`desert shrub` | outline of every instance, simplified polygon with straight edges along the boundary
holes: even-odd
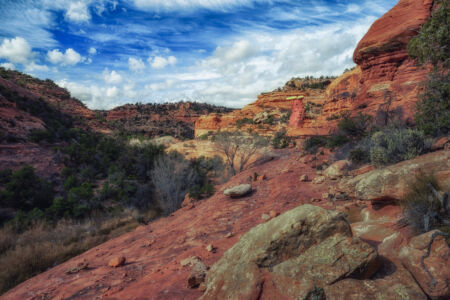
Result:
[[[238,119],[236,122],[236,127],[240,129],[240,128],[246,124],[254,124],[253,119],[247,118],[241,118],[243,119]]]
[[[340,147],[341,146],[347,143],[350,140],[344,135],[340,134],[336,134],[329,137],[327,143],[327,147],[332,148]]]
[[[272,140],[272,145],[275,149],[279,149],[286,148],[289,144],[289,139],[286,135],[286,131],[287,130],[283,129],[277,132],[276,132]]]
[[[200,140],[208,140],[208,134],[203,134],[198,137]]]
[[[264,124],[273,125],[275,120],[274,119],[273,115],[269,115],[263,122]]]
[[[357,147],[357,148],[350,150],[349,157],[350,160],[355,163],[364,163],[369,161],[370,157],[369,152],[363,148]]]
[[[428,77],[424,84],[424,91],[418,94],[419,100],[416,105],[416,110],[415,119],[418,129],[422,130],[425,134],[435,136],[444,135],[450,133],[450,73],[447,72],[447,74],[433,71]]]
[[[449,21],[450,15],[450,8],[447,0],[440,0],[436,2],[437,8],[433,11],[432,15],[422,27],[418,35],[411,39],[408,44],[408,54],[412,57],[417,59],[419,63],[423,64],[430,63],[435,66],[440,65],[446,69],[450,63],[449,58],[450,54],[449,50],[450,46],[450,25]]]
[[[450,226],[450,207],[446,204],[445,197],[448,199],[448,194],[440,194],[438,185],[435,178],[432,176],[421,173],[416,178],[409,186],[409,192],[404,197],[401,202],[404,216],[410,225],[419,233],[427,232],[433,229],[437,229],[443,226]]]
[[[341,135],[346,135],[353,138],[358,139],[364,137],[367,133],[368,128],[370,124],[372,117],[368,115],[360,113],[355,117],[350,117],[349,113],[342,115],[342,119],[338,122],[338,128]]]
[[[179,153],[171,153],[168,155],[162,155],[156,160],[154,168],[151,172],[151,179],[158,197],[159,206],[164,214],[168,215],[179,208],[188,190],[197,184],[200,179],[198,174],[191,165],[189,161],[185,160]]]
[[[309,153],[312,154],[316,153],[319,147],[323,147],[327,145],[327,141],[326,137],[320,136],[312,136],[308,138],[307,138],[304,145],[304,150]]]
[[[450,65],[450,6],[447,0],[435,1],[435,8],[431,16],[421,29],[418,35],[411,39],[408,44],[408,54],[412,57],[416,59],[419,64],[431,64],[434,68],[424,83],[424,90],[418,93],[417,111],[415,118],[417,126],[427,134],[436,136],[450,133],[450,106],[449,102],[450,92],[450,74],[447,72]]]
[[[280,122],[283,123],[288,123],[291,116],[292,112],[290,109],[287,113],[283,114],[280,118]]]
[[[24,166],[10,175],[8,181],[4,183],[4,187],[0,192],[0,207],[9,207],[26,211],[30,211],[34,208],[45,208],[50,205],[54,195],[54,190],[50,183],[36,175],[32,166]]]
[[[428,147],[424,134],[420,131],[411,129],[399,128],[387,128],[373,134],[371,138],[370,157],[371,162],[376,165],[385,165],[394,163],[405,160],[411,159],[425,152]]]
[[[268,141],[265,137],[254,134],[244,134],[241,132],[235,131],[237,132],[222,132],[216,135],[215,145],[218,151],[219,151],[226,157],[225,163],[233,175],[243,171],[247,166],[251,158],[252,158],[256,155],[258,151],[268,145]]]

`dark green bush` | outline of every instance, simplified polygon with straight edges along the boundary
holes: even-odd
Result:
[[[368,115],[360,113],[355,117],[350,117],[349,113],[343,115],[341,120],[339,121],[338,126],[340,134],[355,138],[355,139],[359,139],[363,137],[367,134],[367,131],[371,121],[372,117]]]
[[[345,135],[337,134],[336,135],[332,135],[332,136],[328,138],[327,145],[327,147],[332,148],[340,147],[348,142],[349,142],[349,140]]]
[[[239,128],[240,128],[246,124],[254,124],[253,119],[247,118],[241,118],[243,119],[238,119],[236,122],[236,127]]]
[[[283,129],[277,132],[276,132],[272,140],[272,145],[275,149],[279,149],[286,148],[289,144],[289,139],[286,135],[286,130]]]
[[[428,135],[436,136],[450,134],[450,73],[445,74],[434,71],[430,74],[425,82],[425,89],[418,95],[419,99],[416,106],[417,110],[415,117],[416,123],[418,128]]]
[[[0,192],[0,207],[11,207],[20,210],[29,211],[35,208],[39,208],[43,209],[49,206],[53,198],[54,192],[53,188],[50,183],[36,175],[33,167],[28,166],[24,166],[17,171],[11,174],[9,178],[9,181],[4,184],[4,188]]]
[[[327,145],[327,138],[322,136],[313,136],[306,139],[304,146],[304,150],[309,153],[312,154],[316,153],[319,147],[323,147]]]
[[[371,162],[376,165],[385,165],[399,162],[400,161],[411,159],[421,154],[425,153],[428,149],[429,145],[427,145],[424,134],[420,131],[411,129],[397,128],[392,128],[388,127],[382,131],[379,131],[373,134],[371,138],[370,157]]]
[[[427,232],[433,229],[438,229],[444,226],[448,227],[450,220],[450,207],[443,207],[442,203],[439,199],[437,194],[433,190],[437,192],[440,190],[436,180],[433,176],[427,175],[421,173],[416,178],[416,180],[409,185],[409,191],[401,201],[404,217],[413,228],[419,233]],[[442,198],[442,194],[438,196]]]
[[[368,152],[365,150],[361,148],[356,148],[351,150],[350,151],[349,158],[352,162],[357,163],[363,163],[368,162],[370,157]]]

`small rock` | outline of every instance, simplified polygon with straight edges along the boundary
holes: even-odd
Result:
[[[261,220],[262,219],[265,221],[269,220],[271,217],[267,214],[263,213],[261,216]]]
[[[212,244],[208,244],[205,249],[209,252],[213,252],[213,254],[216,250],[216,249]]]
[[[325,180],[325,176],[318,176],[314,178],[312,182],[314,184],[320,184],[324,182]]]
[[[324,171],[324,175],[330,179],[334,180],[344,176],[348,174],[348,171],[351,165],[351,163],[347,160],[339,160],[341,161],[337,161],[330,166]]]
[[[269,216],[272,218],[273,218],[279,215],[279,213],[274,210],[272,210],[269,212]]]
[[[265,174],[261,175],[263,176],[259,176],[257,180],[259,181],[263,181],[267,179],[267,175]]]
[[[328,199],[330,196],[330,194],[328,193],[322,193],[322,198],[324,199]]]
[[[230,238],[234,235],[232,234],[234,233],[230,232],[226,234],[225,237],[226,238]]]
[[[118,256],[111,259],[108,264],[111,267],[118,267],[122,266],[126,262],[126,258],[123,256]]]
[[[308,180],[308,176],[305,174],[304,174],[300,177],[300,181],[303,182],[307,182]]]
[[[87,269],[88,267],[88,262],[84,261],[83,261],[79,263],[78,262],[77,266],[70,269],[66,271],[66,274],[74,274],[79,272],[84,269]]]
[[[448,136],[438,139],[432,146],[431,149],[432,151],[436,151],[442,149],[450,149],[450,137]]]
[[[192,206],[195,201],[195,199],[189,196],[189,194],[188,192],[185,196],[185,197],[182,203],[181,202],[181,207]]]
[[[229,188],[224,191],[224,195],[228,196],[232,198],[240,197],[244,196],[248,194],[252,191],[252,188],[250,184],[242,184],[237,186],[231,187]]]

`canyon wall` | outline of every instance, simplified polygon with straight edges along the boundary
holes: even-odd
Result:
[[[353,58],[357,66],[334,80],[325,90],[315,90],[301,91],[294,89],[288,93],[277,91],[260,95],[255,103],[245,106],[242,110],[223,115],[213,115],[201,117],[196,123],[196,136],[200,135],[209,131],[226,130],[236,130],[236,120],[245,116],[254,116],[260,111],[259,107],[290,108],[292,112],[289,125],[265,129],[265,133],[275,132],[281,128],[285,128],[290,136],[328,135],[334,131],[342,113],[348,111],[354,116],[360,113],[372,115],[377,120],[384,111],[388,110],[392,118],[398,118],[409,123],[413,123],[414,108],[417,101],[417,94],[421,88],[420,83],[426,76],[428,69],[416,66],[415,62],[407,55],[407,42],[419,32],[421,27],[430,16],[433,6],[433,0],[400,0],[397,5],[390,10],[373,24],[355,49]],[[302,103],[289,101],[286,97],[304,95]],[[305,107],[306,112],[300,108],[301,104]]]

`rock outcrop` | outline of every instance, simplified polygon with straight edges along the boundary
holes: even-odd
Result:
[[[352,236],[349,225],[342,214],[310,205],[303,205],[287,212],[265,223],[254,227],[247,233],[213,265],[207,275],[205,294],[199,299],[269,299],[273,296],[289,298],[304,299],[316,288],[321,288],[330,285],[350,276],[359,277],[369,276],[375,271],[377,254],[371,246]]]
[[[414,181],[416,176],[423,172],[428,174],[443,175],[441,176],[436,176],[440,187],[444,190],[449,190],[448,181],[448,171],[450,168],[450,151],[443,150],[423,155],[411,160],[401,162],[397,164],[380,169],[374,170],[340,182],[337,188],[341,191],[356,198],[364,200],[396,200],[400,199],[405,195],[409,185]]]
[[[347,111],[354,115],[361,113],[375,116],[378,122],[383,122],[382,115],[389,111],[390,116],[412,123],[414,107],[417,100],[417,94],[420,88],[419,84],[426,76],[428,69],[416,66],[415,62],[407,55],[407,43],[416,34],[431,15],[434,0],[400,0],[398,4],[374,23],[358,45],[354,52],[354,59],[357,67],[334,80],[323,90],[310,90],[299,91],[297,86],[290,81],[282,90],[269,93],[261,94],[256,102],[228,115],[212,115],[203,117],[198,120],[195,127],[196,136],[212,131],[236,129],[236,121],[245,117],[251,118],[263,109],[289,109],[293,112],[290,117],[289,126],[285,126],[290,136],[326,135],[331,133],[336,127],[342,113]],[[268,128],[258,130],[264,134],[272,134],[280,128]],[[304,96],[302,100],[296,99],[286,101],[286,97]],[[248,128],[257,129],[254,125]]]
[[[403,264],[409,271],[424,290],[432,299],[450,299],[450,270],[449,266],[450,258],[450,248],[443,236],[437,236],[432,242],[432,238],[438,231],[432,231],[412,238],[411,241],[400,250],[399,256]],[[427,256],[428,246],[431,241],[430,252]],[[426,268],[422,267],[422,257]]]

